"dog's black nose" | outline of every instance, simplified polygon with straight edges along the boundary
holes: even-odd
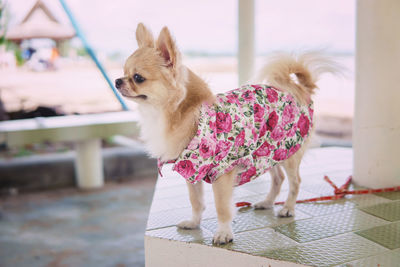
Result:
[[[123,80],[121,79],[116,79],[115,82],[115,87],[119,89],[119,87],[123,84]]]

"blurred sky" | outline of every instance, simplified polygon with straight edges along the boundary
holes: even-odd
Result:
[[[178,42],[178,46],[185,52],[191,52],[211,54],[235,54],[237,49],[237,22],[238,6],[236,0],[107,0],[65,0],[73,12],[91,45],[99,52],[107,54],[120,53],[123,58],[136,48],[136,44],[134,32],[138,23],[143,22],[157,34],[164,25],[168,26]],[[353,53],[355,40],[355,0],[256,0],[256,48],[258,54],[264,54],[276,50],[310,49],[323,48],[335,53]],[[21,20],[36,0],[7,0],[11,17],[10,27]],[[44,0],[64,24],[69,22],[57,0]]]

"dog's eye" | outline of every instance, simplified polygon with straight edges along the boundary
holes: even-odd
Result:
[[[133,78],[136,83],[141,83],[145,81],[145,78],[138,74],[134,74]]]

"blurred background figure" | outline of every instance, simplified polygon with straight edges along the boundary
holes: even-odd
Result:
[[[43,41],[42,44],[37,44],[37,42],[27,41],[28,45],[24,45],[25,42],[21,44],[22,51],[22,55],[29,69],[36,71],[55,70],[57,69],[57,61],[60,55],[58,49],[53,41],[49,39],[40,39]],[[27,46],[24,50],[23,46]]]

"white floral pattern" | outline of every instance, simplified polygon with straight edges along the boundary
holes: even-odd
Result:
[[[291,94],[266,85],[246,85],[223,94],[218,94],[216,103],[212,105],[202,104],[197,133],[186,148],[174,163],[173,170],[177,172],[190,182],[195,183],[201,180],[211,183],[223,174],[231,170],[238,165],[240,169],[234,185],[240,185],[248,182],[265,173],[276,164],[288,158],[298,151],[308,136],[312,127],[313,109],[312,101],[306,106],[298,103]],[[161,170],[163,163],[159,161],[159,170]]]

